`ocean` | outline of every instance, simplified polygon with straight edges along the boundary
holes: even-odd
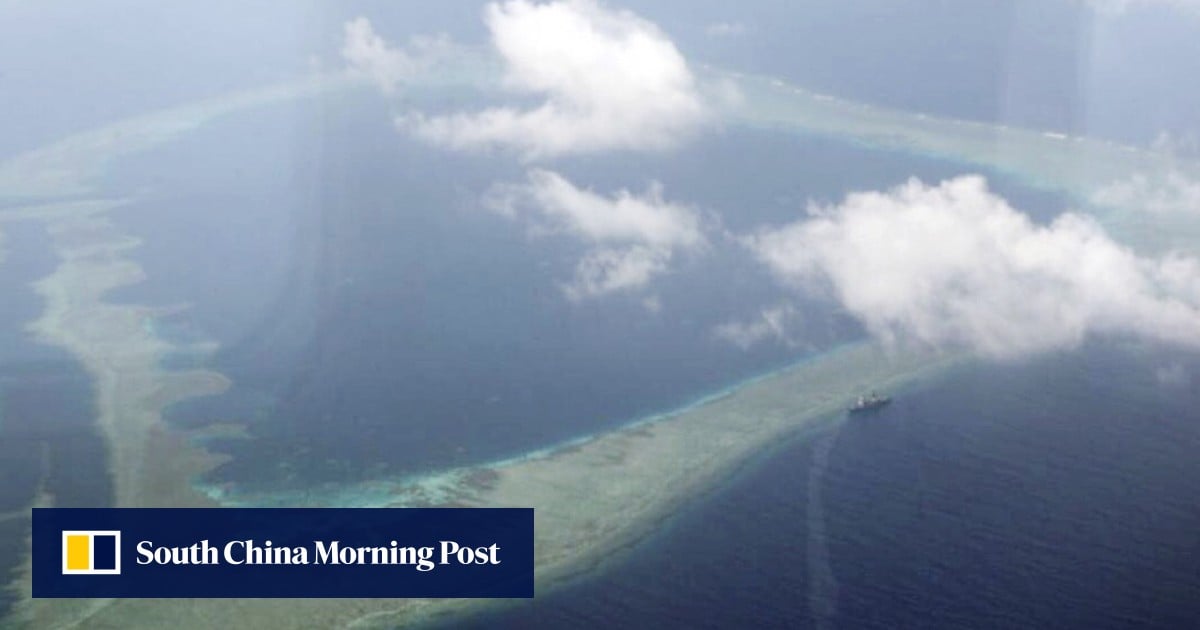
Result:
[[[1200,616],[1200,437],[1200,394],[1193,385],[1200,358],[1163,349],[1092,344],[1078,351],[1041,357],[1015,365],[973,364],[924,389],[902,392],[892,404],[874,415],[854,417],[824,437],[785,444],[747,464],[740,473],[593,577],[495,613],[446,626],[489,628],[564,627],[583,628],[628,627],[969,628],[1187,628]]]
[[[228,394],[178,403],[167,417],[181,427],[224,421],[245,422],[250,437],[212,444],[233,458],[203,480],[229,491],[289,492],[308,487],[411,474],[507,457],[677,406],[723,386],[863,335],[857,324],[829,305],[798,301],[798,342],[739,349],[713,338],[712,327],[787,299],[731,242],[717,240],[705,258],[685,261],[653,291],[658,310],[636,296],[573,305],[558,288],[583,250],[571,239],[531,235],[525,225],[478,209],[478,193],[494,181],[519,181],[520,167],[484,156],[449,156],[380,129],[387,107],[352,93],[229,117],[169,147],[124,162],[108,184],[115,191],[141,191],[138,201],[112,215],[119,226],[145,241],[132,255],[147,270],[147,282],[116,291],[110,299],[155,305],[190,304],[190,308],[154,323],[160,333],[185,347],[168,363],[210,367],[234,379]],[[975,364],[817,440],[780,444],[594,576],[470,622],[482,627],[637,625],[711,627],[1165,627],[1198,613],[1197,530],[1197,399],[1190,386],[1200,360],[1164,349],[1095,344],[1076,351],[1009,365]],[[679,155],[563,160],[554,167],[600,191],[661,180],[666,195],[720,216],[732,233],[796,219],[808,200],[833,203],[851,190],[889,188],[915,175],[932,182],[980,168],[845,145],[835,140],[729,128]],[[993,188],[1042,222],[1073,203],[988,172]],[[222,344],[214,355],[185,346],[208,339]]]

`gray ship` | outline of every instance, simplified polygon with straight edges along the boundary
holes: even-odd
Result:
[[[891,402],[891,398],[887,396],[881,396],[872,391],[870,394],[865,396],[861,395],[857,399],[847,410],[851,413],[860,413],[874,410],[884,406]]]

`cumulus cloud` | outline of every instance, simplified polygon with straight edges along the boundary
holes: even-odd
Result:
[[[574,279],[563,287],[565,295],[574,302],[615,292],[640,288],[646,286],[652,278],[667,270],[671,251],[639,246],[625,248],[606,248],[590,252],[577,265]]]
[[[700,244],[704,239],[696,213],[686,206],[664,200],[661,183],[653,182],[645,193],[639,195],[623,189],[608,197],[578,187],[558,173],[543,169],[531,169],[524,184],[495,186],[486,200],[488,206],[510,216],[519,211],[522,204],[535,208],[546,218],[543,228],[570,232],[583,239],[604,243],[642,244],[654,247],[672,248],[676,246],[689,247]]]
[[[1172,170],[1160,175],[1152,176],[1137,174],[1127,179],[1113,182],[1097,190],[1091,197],[1091,202],[1125,209],[1165,214],[1178,213],[1189,213],[1200,214],[1200,182],[1192,179],[1176,170]]]
[[[392,47],[376,33],[369,20],[360,16],[344,24],[344,36],[341,54],[351,72],[370,80],[385,93],[393,93],[400,82],[410,78],[426,68],[435,59],[446,54],[453,46],[445,36],[415,38],[410,42],[407,50]]]
[[[523,183],[495,185],[484,197],[485,206],[513,219],[525,217],[536,234],[568,234],[592,247],[576,265],[574,279],[563,287],[567,296],[575,300],[644,287],[651,279],[667,270],[672,259],[679,252],[699,249],[707,243],[699,216],[691,207],[665,200],[661,185],[653,182],[642,195],[623,189],[609,196],[578,187],[561,175],[549,170],[531,169]]]
[[[789,304],[782,304],[761,310],[756,317],[748,321],[733,321],[720,324],[713,329],[714,337],[732,344],[743,350],[747,350],[760,343],[770,340],[778,341],[792,347],[796,344],[788,333],[789,321],[798,317],[795,308]]]
[[[593,0],[564,0],[541,4],[520,0],[488,4],[484,16],[495,48],[505,65],[504,86],[516,93],[540,99],[531,107],[504,106],[474,112],[432,116],[414,113],[398,118],[397,125],[431,142],[454,149],[512,148],[528,159],[607,150],[654,150],[670,148],[709,118],[688,65],[671,40],[653,24],[628,11],[609,10]]]
[[[759,257],[782,281],[799,286],[823,285],[875,335],[889,342],[912,341],[937,347],[965,347],[990,357],[1009,358],[1040,351],[1074,347],[1090,335],[1123,335],[1200,347],[1200,262],[1177,254],[1156,258],[1141,257],[1108,237],[1099,225],[1086,216],[1067,212],[1045,227],[1036,224],[988,189],[984,178],[966,175],[931,187],[914,179],[888,192],[851,193],[840,205],[810,208],[811,218],[776,229],[764,230],[746,240]]]

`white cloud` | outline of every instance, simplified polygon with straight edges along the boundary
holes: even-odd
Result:
[[[676,252],[697,250],[707,243],[698,215],[692,208],[664,199],[661,185],[653,182],[645,193],[636,194],[622,188],[609,197],[578,187],[558,173],[541,169],[531,169],[523,183],[495,185],[485,196],[484,205],[514,220],[525,215],[536,233],[568,234],[592,246],[591,250],[578,262],[573,281],[564,287],[566,295],[575,300],[644,287],[654,277],[666,271]]]
[[[1189,213],[1200,214],[1200,181],[1193,180],[1176,170],[1172,170],[1160,175],[1151,177],[1143,174],[1136,174],[1128,179],[1113,182],[1096,191],[1091,197],[1093,203],[1131,210],[1168,214],[1173,213]]]
[[[542,228],[570,232],[582,239],[600,243],[639,244],[667,248],[696,246],[705,241],[697,214],[689,207],[664,200],[662,185],[653,181],[645,193],[639,195],[622,188],[609,197],[578,187],[556,172],[535,168],[528,171],[526,183],[494,186],[485,199],[488,206],[510,216],[524,206],[536,208],[543,216]]]
[[[756,318],[746,321],[733,321],[720,324],[713,329],[713,335],[718,339],[729,342],[743,350],[747,350],[760,343],[772,339],[790,346],[796,345],[788,332],[789,321],[797,317],[795,309],[789,304],[782,304],[772,307],[762,309]]]
[[[1091,218],[1077,214],[1065,213],[1048,226],[1039,226],[988,190],[984,178],[966,175],[931,187],[915,180],[889,191],[850,194],[839,206],[810,208],[811,218],[746,239],[761,260],[785,281],[796,286],[828,285],[841,303],[875,335],[889,342],[909,340],[938,347],[957,346],[1000,358],[1075,346],[1091,334],[1124,335],[1200,347],[1200,261],[1179,255],[1145,259],[1112,240]]]
[[[525,108],[508,106],[442,116],[414,113],[398,118],[397,125],[431,142],[455,149],[510,148],[528,159],[606,150],[657,150],[671,147],[710,118],[685,60],[669,38],[653,24],[627,11],[609,10],[593,0],[563,0],[538,5],[527,0],[510,0],[487,5],[484,17],[495,48],[505,64],[504,86],[515,92],[544,99],[537,105]]]
[[[645,286],[656,276],[667,270],[671,255],[670,251],[640,246],[632,246],[623,249],[607,248],[592,251],[579,261],[572,281],[563,285],[564,294],[573,301],[579,301],[616,292],[637,289]]]
[[[428,67],[433,60],[448,53],[453,46],[445,36],[415,38],[409,43],[408,50],[393,48],[375,32],[369,20],[360,16],[344,24],[344,38],[341,53],[352,73],[368,78],[385,93],[393,93],[400,82],[410,78]]]

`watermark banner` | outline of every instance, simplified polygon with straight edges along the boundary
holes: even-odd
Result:
[[[401,508],[389,509],[331,509],[299,508],[261,509],[90,509],[34,508],[33,513],[33,597],[41,598],[188,597],[192,598],[419,597],[524,598],[533,597],[534,510],[527,508],[468,509]]]

